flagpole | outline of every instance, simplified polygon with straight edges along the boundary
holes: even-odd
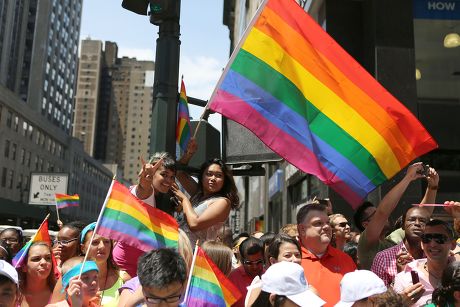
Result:
[[[105,209],[107,203],[112,191],[113,186],[115,182],[115,175],[110,186],[102,207],[100,212],[93,232],[88,246],[92,246],[91,245],[93,241],[103,213]],[[82,272],[89,253],[90,252],[86,251],[82,264],[78,277],[78,279],[81,279]]]
[[[186,303],[187,301],[190,286],[194,268],[198,250],[199,245],[199,240],[197,240],[196,243],[194,252],[191,266],[189,271],[189,275],[187,283],[186,290],[183,301],[183,303]]]
[[[48,213],[43,221],[40,225],[33,237],[28,241],[24,247],[30,242],[34,242],[33,241],[37,235],[38,234],[38,230],[40,230],[45,221],[50,217],[50,213]],[[23,253],[18,260],[16,264],[15,266],[14,264],[15,269],[17,268],[17,264],[20,264],[25,256],[26,254],[27,253]]]
[[[57,216],[57,220],[60,221],[60,219],[58,207],[56,199],[56,195],[55,198],[55,203]]]
[[[233,51],[231,56],[222,74],[219,79],[217,84],[210,98],[207,103],[201,116],[200,117],[200,121],[197,126],[195,130],[194,136],[195,136],[200,124],[203,117],[207,109],[209,109],[209,104],[213,99],[217,93],[217,91],[224,79],[224,77],[230,69],[230,68],[243,44],[249,34],[255,23],[258,18],[267,4],[268,0],[264,0],[256,12],[251,21],[245,30],[236,47]]]

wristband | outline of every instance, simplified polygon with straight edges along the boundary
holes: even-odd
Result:
[[[438,186],[437,185],[435,186],[428,186],[428,189],[431,190],[438,190]]]

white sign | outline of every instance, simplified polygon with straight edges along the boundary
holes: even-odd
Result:
[[[29,200],[29,204],[42,205],[55,205],[55,193],[63,194],[67,194],[68,174],[56,173],[31,173],[30,189]]]

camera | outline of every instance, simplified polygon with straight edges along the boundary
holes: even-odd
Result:
[[[429,167],[430,169],[429,165],[422,165],[422,169],[418,170],[417,169],[417,173],[426,177],[430,176],[429,175]]]

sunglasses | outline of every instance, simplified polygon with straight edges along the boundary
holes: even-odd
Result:
[[[260,259],[256,261],[245,260],[244,259],[243,264],[248,265],[258,265],[263,264],[263,259]]]
[[[342,223],[338,223],[337,225],[343,228],[347,226],[348,224],[348,226],[351,225],[347,222],[340,222]]]
[[[421,237],[422,243],[427,244],[431,242],[433,240],[438,244],[444,244],[450,239],[446,235],[438,233],[430,233],[426,234],[422,234]]]

